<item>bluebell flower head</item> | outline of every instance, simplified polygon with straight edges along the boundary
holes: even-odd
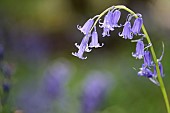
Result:
[[[88,43],[90,35],[85,35],[87,36],[83,36],[85,37],[83,38],[81,43],[79,47],[79,45],[76,44],[78,43],[75,43],[75,46],[79,49],[77,53],[76,52],[71,54],[81,59],[85,59],[88,57],[83,57],[83,54],[86,50],[86,52],[90,52],[91,50],[88,49]]]
[[[124,27],[122,33],[119,32],[119,36],[121,36],[125,39],[132,39],[133,37],[133,35],[131,29],[131,23],[129,21],[126,21],[125,25],[124,23]]]
[[[11,65],[7,63],[5,63],[1,65],[2,70],[1,68],[3,74],[5,78],[10,79],[13,73],[13,69]]]
[[[3,92],[8,93],[9,93],[10,89],[11,86],[9,82],[5,82],[2,84],[3,90]]]
[[[151,54],[149,51],[144,51],[144,65],[147,66],[151,66],[152,65],[152,61]]]
[[[49,99],[53,99],[52,100],[57,98],[63,96],[63,94],[65,89],[65,85],[66,85],[70,77],[71,70],[71,66],[72,66],[69,61],[68,61],[64,59],[61,59],[59,60],[53,64],[48,67],[45,73],[43,78],[42,79],[42,84],[40,89],[41,89],[44,95],[45,97],[46,95]]]
[[[118,10],[115,10],[112,14],[112,20],[111,20],[113,28],[114,27],[119,27],[118,22],[120,18],[121,14],[122,13]]]
[[[132,53],[132,56],[138,58],[138,59],[142,59],[144,55],[144,44],[142,40],[138,40],[136,46],[136,53]]]
[[[90,33],[89,32],[94,22],[94,21],[95,20],[90,18],[83,26],[82,28],[81,26],[77,25],[77,28],[86,35]]]
[[[143,64],[141,69],[140,67],[140,71],[138,73],[139,76],[144,76],[150,78],[154,77],[153,76],[153,74],[151,70],[147,68],[146,68]]]
[[[100,28],[103,28],[103,32],[102,35],[103,37],[108,36],[110,36],[109,32],[110,30],[113,31],[114,29],[113,25],[112,24],[112,11],[109,11],[107,14],[106,16],[105,14],[104,21],[102,24],[99,20],[99,24],[101,24],[101,26],[99,25]]]
[[[4,80],[2,84],[2,88],[3,94],[1,97],[1,104],[4,105],[6,104],[8,99],[11,87],[10,81],[6,80]]]
[[[112,27],[112,11],[110,11],[105,15],[104,20],[104,22],[102,24],[99,20],[99,23],[102,25],[98,27],[103,28],[107,28],[112,31],[115,29]]]
[[[89,46],[90,47],[96,47],[94,48],[102,47],[104,45],[103,42],[101,46],[98,42],[98,35],[96,29],[96,27],[94,27],[94,32],[93,30],[91,42]]]
[[[140,17],[139,17],[135,19],[132,29],[133,34],[136,34],[134,35],[139,34],[140,34],[140,31],[143,23],[143,19]]]
[[[163,68],[163,66],[161,62],[158,62],[160,73],[162,77],[164,77]],[[158,77],[157,76],[156,65],[154,65],[154,76]]]
[[[83,89],[81,101],[82,109],[82,113],[93,113],[97,111],[102,104],[103,100],[104,100],[106,95],[109,90],[110,83],[110,81],[111,83],[110,78],[107,78],[107,74],[104,74],[100,72],[93,72],[93,73],[89,75],[85,81],[84,85],[82,89]]]

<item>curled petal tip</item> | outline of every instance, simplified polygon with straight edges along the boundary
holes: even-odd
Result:
[[[80,31],[81,27],[80,25],[79,25],[77,25],[77,29],[79,29]]]
[[[85,51],[87,52],[91,52],[92,50],[93,49],[86,48]]]
[[[151,78],[149,78],[150,81],[158,86],[160,86],[159,81],[158,83],[157,79]]]
[[[75,42],[75,46],[79,49],[80,46],[76,43]]]

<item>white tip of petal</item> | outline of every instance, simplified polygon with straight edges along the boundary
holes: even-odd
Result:
[[[102,43],[101,47],[104,46],[104,43]]]
[[[88,47],[84,50],[87,52],[91,52],[92,50],[93,49],[89,49]]]
[[[80,59],[85,60],[83,59],[87,59],[87,57],[81,57]]]
[[[158,86],[160,86],[160,85],[156,78],[149,78],[150,81]]]
[[[123,36],[121,32],[118,33],[118,34],[120,37]]]
[[[81,30],[79,29],[83,28],[79,25],[77,25],[77,29]]]
[[[76,52],[72,52],[73,57],[74,56],[77,56],[77,53]]]
[[[86,57],[80,56],[82,57],[78,56],[79,55],[75,52],[72,52],[72,55],[77,57],[83,60],[86,59],[88,58]]]
[[[79,49],[80,46],[76,43],[75,42],[75,46]]]

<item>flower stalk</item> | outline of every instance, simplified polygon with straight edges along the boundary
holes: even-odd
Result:
[[[154,49],[153,44],[151,42],[150,38],[148,34],[144,25],[143,23],[142,28],[142,30],[148,42],[148,44],[152,44],[152,46],[150,47],[151,53],[153,57],[153,60],[156,66],[157,75],[160,86],[161,91],[163,95],[167,110],[168,113],[170,113],[170,109],[169,102],[167,94],[163,80],[161,76],[161,75],[157,59]],[[137,18],[137,16],[134,12],[128,8],[124,6],[120,5],[114,7],[116,8],[123,9],[127,11],[132,14],[136,15],[135,17]]]
[[[96,17],[96,21],[95,19],[94,23],[91,28],[87,34],[91,34],[91,33],[96,26],[98,22],[101,24],[100,22],[100,18],[111,11],[116,10],[124,10],[130,13],[129,18],[128,16],[127,22],[129,22],[133,16],[134,17],[137,19],[136,22],[135,26],[132,27],[132,30],[130,24],[127,28],[126,23],[124,26],[123,24],[124,28],[125,31],[121,34],[118,36],[123,36],[123,38],[128,39],[132,39],[133,37],[133,35],[143,35],[143,37],[145,37],[147,41],[149,46],[146,47],[147,48],[149,47],[152,55],[153,61],[152,66],[156,67],[157,68],[153,70],[156,72],[156,75],[152,73],[153,72],[149,69],[150,65],[147,66],[143,65],[140,72],[139,71],[140,76],[145,76],[149,78],[152,82],[159,86],[160,86],[161,91],[164,98],[165,103],[167,111],[167,113],[170,113],[170,109],[169,102],[167,94],[164,83],[162,77],[163,77],[163,73],[159,71],[162,71],[162,66],[163,65],[159,66],[161,60],[163,56],[163,55],[159,58],[161,59],[157,59],[154,49],[153,45],[147,32],[140,14],[137,14],[130,9],[125,6],[121,5],[116,5],[118,6],[112,6],[103,11],[100,15],[94,16]],[[104,34],[106,30],[106,33],[108,37],[109,35],[109,31],[113,31],[114,29],[114,27],[120,27],[118,26],[112,26],[112,23],[109,23],[109,25],[107,25],[107,22],[111,22],[110,21],[109,19],[111,18],[108,13],[104,19],[103,25],[102,28],[104,28]],[[137,53],[138,53],[136,57],[140,59],[143,59],[144,55],[144,49],[140,48],[144,46],[143,42],[141,41],[141,43],[142,42],[140,47],[137,47]],[[142,29],[143,33],[144,34],[140,34],[140,29]],[[143,39],[143,38],[140,39],[136,41],[139,42],[140,42],[140,40],[144,40]],[[118,14],[117,19],[119,19],[120,14],[119,16]],[[150,59],[148,63],[151,64],[151,63]],[[89,44],[86,44],[87,46],[84,47],[88,47],[88,45]],[[112,27],[109,26],[110,24]],[[105,36],[106,35],[102,36],[105,37]],[[106,24],[104,23],[105,22],[106,22]],[[157,80],[158,78],[158,82]],[[141,51],[143,52],[140,52]],[[139,56],[141,57],[138,57]]]

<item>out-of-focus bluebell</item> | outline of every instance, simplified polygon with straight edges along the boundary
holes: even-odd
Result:
[[[4,105],[6,104],[8,99],[11,88],[11,80],[5,79],[4,80],[2,84],[2,87],[3,95],[1,95],[1,104]]]
[[[35,66],[40,63],[41,63],[46,60],[46,59],[49,54],[49,50],[51,46],[47,46],[49,45],[48,40],[49,39],[44,37],[47,37],[46,34],[43,33],[36,29],[32,29],[21,26],[22,25],[15,24],[10,27],[8,35],[9,35],[9,41],[10,43],[9,48],[11,49],[9,57],[13,58],[13,54],[15,59],[15,57],[17,58],[24,61],[29,64],[29,63],[34,62],[34,66]]]
[[[14,66],[8,63],[4,62],[1,64],[1,70],[4,76],[4,78],[10,79],[11,77],[14,72]]]
[[[64,59],[59,59],[59,60],[54,63],[55,64],[49,65],[49,66],[46,70],[41,80],[42,80],[39,84],[35,90],[29,90],[30,88],[25,89],[25,86],[18,99],[18,109],[20,109],[24,111],[24,113],[52,113],[53,105],[56,101],[57,102],[61,103],[63,98],[65,98],[66,86],[72,72],[73,66],[70,62]],[[62,104],[63,106],[65,105],[63,104]],[[60,108],[61,107],[57,108],[60,109]],[[59,106],[54,106],[57,107]]]
[[[3,59],[4,53],[4,48],[2,44],[0,44],[0,61],[4,60]]]
[[[72,68],[70,63],[69,62],[65,60],[60,60],[62,61],[57,62],[52,65],[48,67],[47,71],[45,73],[42,84],[43,88],[42,86],[42,91],[44,91],[44,95],[46,93],[49,97],[56,98],[57,96],[61,96],[64,90],[64,88],[67,83],[69,78],[70,78],[71,72],[71,68]]]
[[[11,85],[9,81],[7,80],[5,80],[2,85],[3,91],[5,93],[9,93]]]
[[[90,74],[89,74],[84,83],[81,99],[81,112],[84,113],[93,113],[100,109],[101,105],[105,98],[108,91],[109,91],[111,83],[112,82],[109,76],[107,76],[107,74],[100,72],[94,72]]]

